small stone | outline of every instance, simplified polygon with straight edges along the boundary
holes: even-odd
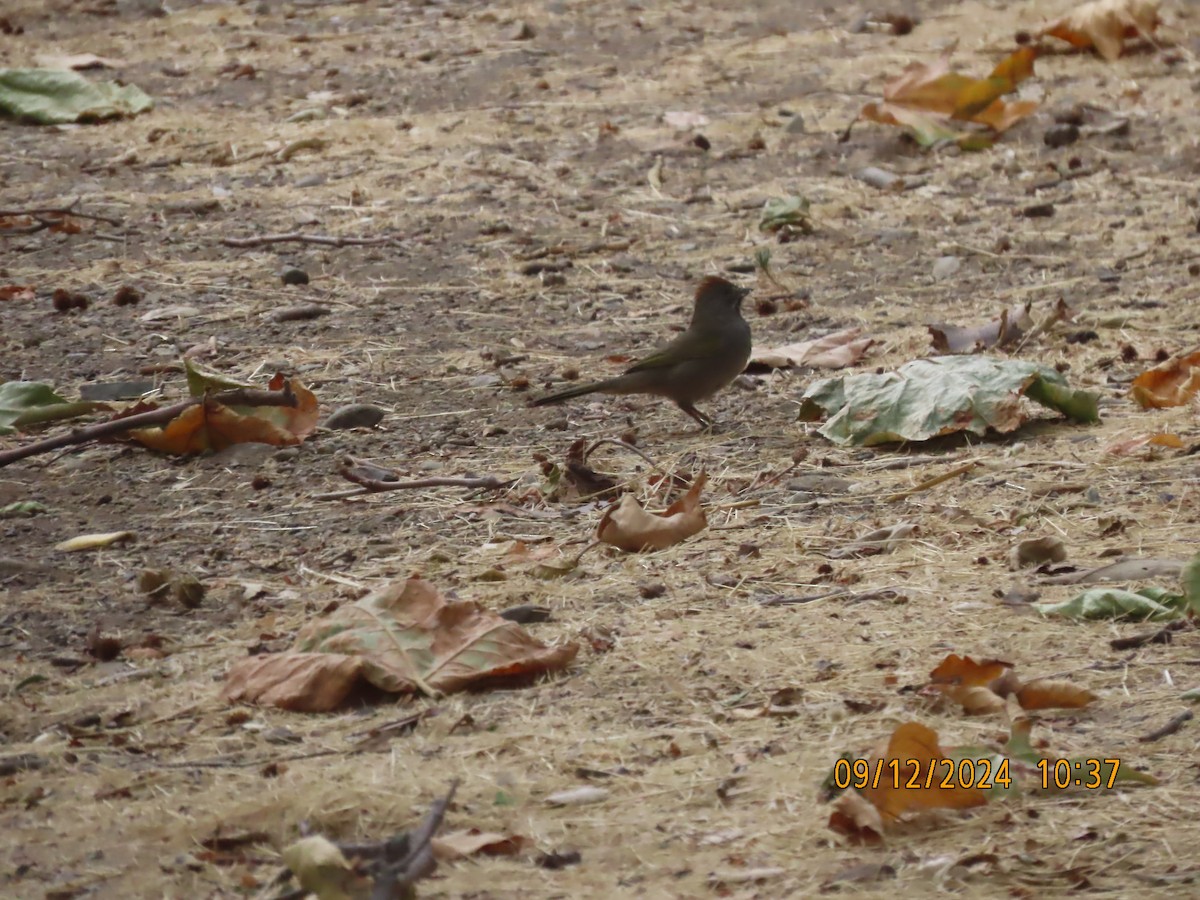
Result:
[[[1020,215],[1027,218],[1034,218],[1053,217],[1055,214],[1055,207],[1053,203],[1047,202],[1032,205],[1024,208],[1020,211]]]
[[[507,40],[517,41],[530,40],[536,37],[537,32],[535,28],[527,22],[521,21],[514,25],[507,35]]]
[[[655,599],[664,595],[667,589],[665,585],[659,582],[643,582],[638,585],[638,593],[644,599]]]
[[[1052,126],[1044,133],[1043,140],[1047,146],[1054,148],[1070,145],[1077,141],[1080,135],[1080,131],[1078,125],[1067,123],[1060,123]]]
[[[284,285],[306,285],[310,283],[310,277],[304,270],[297,268],[289,268],[280,273],[281,280]]]
[[[785,132],[791,134],[801,134],[806,133],[805,121],[801,115],[797,114],[793,116],[785,127]]]
[[[357,428],[372,428],[379,424],[385,414],[384,410],[376,406],[368,404],[349,404],[336,410],[324,421],[324,427],[333,430],[339,430]]]
[[[937,259],[934,264],[932,272],[933,278],[940,281],[945,280],[955,275],[960,269],[962,264],[959,258],[952,256],[944,256]]]

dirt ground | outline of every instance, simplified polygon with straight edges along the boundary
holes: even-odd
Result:
[[[985,153],[919,152],[892,129],[863,122],[840,144],[837,135],[892,74],[957,42],[956,63],[981,75],[1012,47],[1013,35],[1069,8],[1065,3],[924,2],[911,35],[851,29],[865,8],[801,2],[213,3],[173,0],[165,17],[135,3],[8,0],[2,13],[24,33],[0,35],[0,66],[32,66],[38,53],[91,52],[125,61],[117,74],[155,97],[156,109],[133,120],[63,130],[0,123],[0,207],[67,204],[120,222],[2,239],[0,284],[35,284],[37,300],[0,302],[0,377],[49,381],[70,397],[86,382],[127,380],[153,365],[168,401],[184,394],[179,352],[200,346],[203,365],[259,382],[281,367],[310,383],[326,411],[357,401],[387,410],[379,428],[320,432],[295,451],[256,446],[185,461],[113,444],[73,448],[0,469],[0,504],[37,499],[47,513],[0,523],[0,757],[0,895],[8,897],[276,897],[279,850],[307,828],[346,841],[377,840],[415,823],[454,778],[462,780],[445,830],[477,828],[525,838],[519,854],[445,863],[420,890],[427,897],[784,897],[822,893],[1042,897],[1096,893],[1177,896],[1194,891],[1199,824],[1195,727],[1140,741],[1189,706],[1178,695],[1200,681],[1195,631],[1126,651],[1109,645],[1148,626],[1053,622],[997,598],[1020,582],[1057,601],[1079,590],[1014,574],[1005,561],[1018,539],[1056,534],[1083,567],[1120,554],[1187,559],[1199,549],[1196,456],[1174,452],[1119,458],[1105,452],[1112,442],[1159,430],[1197,441],[1195,407],[1144,413],[1127,398],[1135,374],[1197,341],[1198,89],[1194,11],[1168,6],[1160,40],[1110,64],[1084,53],[1043,56],[1025,90],[1044,106]],[[858,369],[889,368],[931,353],[927,322],[981,323],[1023,299],[1044,311],[1062,297],[1076,319],[1019,349],[1101,396],[1102,425],[1076,427],[1046,416],[1009,436],[901,449],[840,450],[797,420],[798,396],[821,372],[802,370],[747,377],[706,406],[726,427],[702,434],[673,406],[644,398],[589,398],[534,411],[524,405],[574,367],[586,377],[618,371],[608,355],[645,352],[685,322],[692,285],[708,273],[756,285],[748,307],[756,344],[767,346],[857,325],[879,342]],[[247,653],[280,648],[325,608],[412,572],[497,610],[525,602],[548,607],[552,620],[527,627],[542,640],[583,644],[569,672],[526,688],[377,705],[328,716],[228,707],[217,698],[224,670]],[[1101,696],[1088,710],[1041,714],[1033,732],[1046,755],[1117,757],[1162,779],[1158,787],[1024,797],[898,829],[879,847],[854,846],[829,830],[819,788],[840,752],[864,755],[905,720],[931,725],[946,745],[1002,746],[1010,722],[932,704],[918,689],[947,652],[1009,660],[1023,676],[1061,676]],[[575,576],[546,582],[509,550],[516,541],[578,553],[606,504],[540,501],[543,456],[560,464],[573,440],[630,436],[667,469],[710,472],[708,530],[659,554],[589,551]],[[342,451],[415,477],[481,475],[520,479],[508,493],[432,488],[330,502]],[[815,233],[782,244],[756,227],[764,201],[793,193],[812,201]],[[197,576],[208,590],[199,608],[145,602],[136,574],[165,566]],[[671,500],[640,458],[608,444],[591,461],[657,507]],[[828,552],[875,527],[915,522],[918,537],[888,555],[830,560]],[[223,246],[222,238],[292,231],[395,240],[375,246]],[[1097,125],[1127,117],[1130,128],[1048,148],[1051,113],[1074,103]],[[53,545],[76,534],[127,529],[136,541],[88,554],[56,553]],[[96,630],[130,648],[159,644],[166,656],[95,661],[87,648]],[[545,797],[589,783],[610,792],[594,805],[553,807]],[[910,190],[882,191],[853,176],[868,165],[904,175]],[[979,468],[895,502],[887,497],[975,459]],[[845,585],[866,599],[767,605],[769,597],[808,597]],[[59,316],[49,298],[59,286],[89,295],[89,309]],[[276,322],[273,312],[314,301],[333,310],[318,320]],[[424,709],[417,727],[362,745],[364,733]],[[797,690],[791,715],[754,716],[779,689]],[[709,122],[683,131],[664,123],[666,112],[701,113]],[[747,266],[767,246],[780,289]],[[136,307],[110,302],[124,283],[145,291]],[[547,869],[538,854],[572,852],[579,864]],[[310,274],[307,287],[280,284],[289,266]],[[960,268],[935,280],[935,261],[950,255]],[[1050,178],[1074,157],[1082,178]],[[1048,202],[1052,217],[1020,214]]]

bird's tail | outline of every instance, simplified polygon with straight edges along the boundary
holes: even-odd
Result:
[[[529,406],[539,406],[555,404],[577,397],[593,393],[605,391],[610,386],[610,381],[600,381],[581,385],[530,401]]]

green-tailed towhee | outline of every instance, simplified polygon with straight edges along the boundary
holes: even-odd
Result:
[[[531,406],[553,404],[590,393],[623,394],[648,394],[669,398],[703,427],[711,426],[711,420],[693,406],[698,401],[707,399],[732,382],[745,368],[751,354],[751,331],[741,314],[741,302],[750,289],[734,285],[720,277],[710,276],[703,280],[696,291],[692,318],[688,328],[668,344],[630,367],[622,375],[578,386],[532,401]]]

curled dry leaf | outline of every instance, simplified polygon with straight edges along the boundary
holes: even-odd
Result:
[[[322,900],[365,897],[370,896],[370,882],[355,871],[340,849],[325,837],[318,835],[312,835],[295,842],[283,851],[283,860],[306,892],[315,895]]]
[[[997,135],[1033,112],[1038,105],[1035,101],[1023,100],[1007,103],[1000,97],[1014,91],[1019,83],[1034,74],[1033,66],[1037,51],[1032,47],[1022,47],[999,63],[987,78],[977,79],[951,71],[948,55],[931,64],[913,63],[883,87],[883,103],[868,103],[861,111],[860,118],[907,128],[919,143],[926,147],[942,140],[954,140],[971,147],[987,146],[990,142],[987,138],[962,132],[959,123],[971,122],[985,126]]]
[[[1039,565],[1049,562],[1064,562],[1068,556],[1063,540],[1053,535],[1021,541],[1010,551],[1009,562],[1010,568],[1017,570],[1025,567]]]
[[[55,545],[55,549],[62,552],[75,552],[100,549],[133,539],[135,534],[131,531],[120,531],[105,533],[97,533],[81,535],[63,541]]]
[[[1200,348],[1185,354],[1173,357],[1136,377],[1131,385],[1131,396],[1142,408],[1164,408],[1185,405],[1195,398],[1200,389]]]
[[[1028,710],[1059,708],[1082,708],[1098,698],[1092,692],[1061,680],[1035,680],[1023,685],[1010,663],[997,660],[974,661],[971,657],[949,654],[930,674],[931,687],[952,701],[960,704],[968,715],[1002,712],[1005,708],[1005,698],[1012,694],[1022,708]]]
[[[301,629],[290,652],[253,657],[239,662],[230,669],[221,697],[229,701],[266,703],[290,710],[327,711],[336,708],[365,683],[391,693],[456,691],[493,680],[526,678],[567,667],[579,650],[576,643],[548,647],[518,626],[471,601],[448,600],[426,581],[412,578],[386,586]]]
[[[1045,26],[1038,32],[1036,36],[1051,36],[1064,40],[1076,48],[1085,49],[1094,47],[1101,57],[1110,62],[1121,57],[1125,39],[1139,36],[1148,37],[1154,33],[1160,23],[1159,0],[1094,0],[1078,6],[1072,13]]]
[[[956,771],[957,763],[939,746],[937,732],[919,723],[909,722],[898,726],[890,737],[885,751],[873,757],[869,762],[865,786],[858,790],[846,790],[837,800],[828,827],[864,841],[878,840],[884,829],[894,826],[902,816],[938,808],[963,809],[984,805],[988,796],[977,787],[966,787],[956,779],[945,780],[946,773]],[[862,804],[863,799],[876,811],[878,817]],[[878,762],[881,775],[877,780],[873,775]]]
[[[979,326],[963,327],[945,324],[932,324],[927,326],[934,349],[942,353],[970,353],[993,347],[1005,347],[1015,344],[1032,331],[1042,330],[1056,322],[1070,318],[1071,310],[1060,297],[1047,318],[1039,326],[1031,315],[1032,302],[1017,304],[1001,312],[999,317]]]
[[[527,839],[519,835],[507,835],[495,832],[483,832],[478,829],[474,828],[450,833],[432,839],[431,844],[434,856],[439,860],[452,860],[465,858],[477,855],[490,856],[513,856],[520,852],[527,843]]]
[[[1128,456],[1145,447],[1179,449],[1184,446],[1182,439],[1174,433],[1148,433],[1123,441],[1112,444],[1105,449],[1106,454],[1117,456]]]
[[[606,511],[597,529],[597,539],[626,551],[660,550],[680,542],[704,529],[707,524],[706,514],[700,504],[700,493],[707,479],[706,473],[701,472],[686,493],[661,514],[648,513],[632,494],[625,494],[620,502]]]
[[[754,352],[749,363],[749,370],[803,367],[838,369],[853,365],[862,359],[876,342],[873,338],[861,337],[861,329],[849,328],[821,337]]]

